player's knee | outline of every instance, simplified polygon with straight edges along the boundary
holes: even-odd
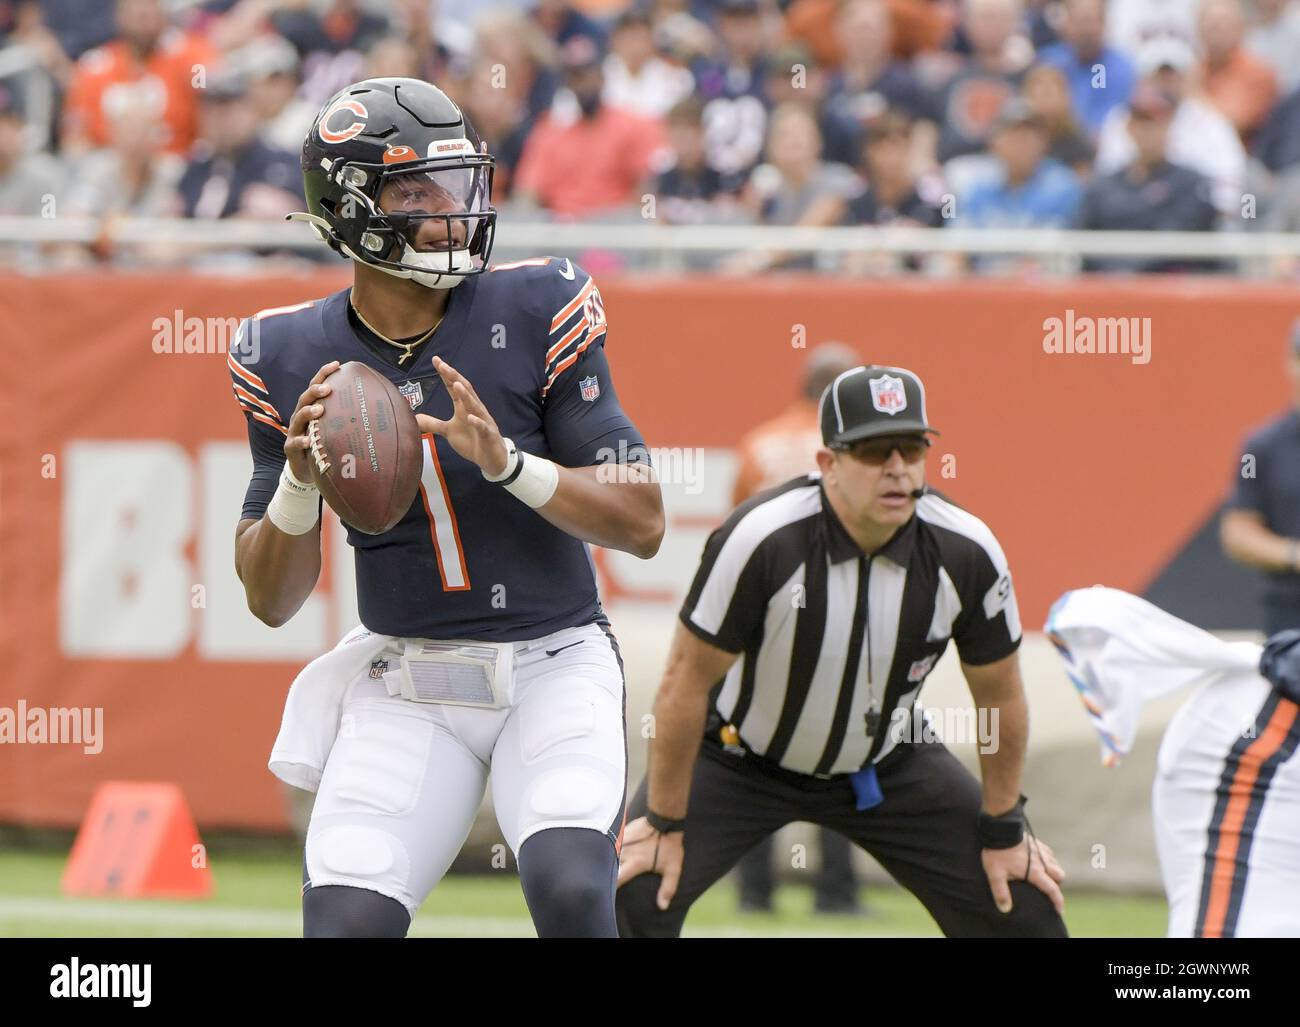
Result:
[[[1013,881],[1010,885],[1013,908],[1009,914],[996,914],[1006,921],[1007,933],[1014,936],[1039,938],[1068,937],[1068,932],[1063,920],[1056,911],[1049,896],[1035,885],[1026,881]]]
[[[303,894],[303,934],[305,938],[345,938],[404,937],[410,925],[410,914],[402,903],[378,892],[358,887],[326,885],[307,888]]]
[[[617,859],[612,840],[601,832],[578,828],[563,828],[537,832],[525,841],[518,854],[521,885],[540,937],[617,937],[614,920],[614,888],[617,869]]]

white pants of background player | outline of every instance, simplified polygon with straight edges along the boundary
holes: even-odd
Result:
[[[1136,740],[1142,703],[1197,683],[1201,686],[1184,702],[1164,732],[1153,790],[1153,815],[1159,860],[1170,909],[1168,936],[1300,936],[1300,708],[1277,695],[1257,670],[1262,647],[1247,642],[1226,642],[1126,592],[1097,586],[1067,593],[1054,604],[1046,626],[1103,742],[1108,763],[1126,756]]]
[[[1153,815],[1159,859],[1170,908],[1168,932],[1169,937],[1300,937],[1300,752],[1296,752],[1297,705],[1281,698],[1266,723],[1255,723],[1271,691],[1263,677],[1219,681],[1201,688],[1181,706],[1166,730],[1160,749],[1153,791]]]
[[[372,890],[401,902],[413,915],[459,853],[480,807],[490,774],[494,809],[503,835],[515,855],[532,834],[552,827],[590,828],[616,839],[622,824],[626,777],[626,748],[623,675],[611,640],[597,624],[564,629],[533,641],[515,643],[513,704],[502,710],[420,703],[389,695],[384,681],[370,677],[369,666],[354,677],[344,692],[340,730],[329,752],[318,787],[306,842],[306,873],[311,886],[342,885]],[[405,640],[396,639],[377,654],[395,668]]]

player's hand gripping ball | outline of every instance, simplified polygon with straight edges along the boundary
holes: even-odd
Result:
[[[396,525],[411,507],[419,488],[423,463],[421,433],[408,402],[391,382],[367,365],[354,361],[344,364],[324,380],[332,391],[317,402],[324,409],[321,416],[309,422],[307,433],[310,441],[309,463],[312,476],[324,499],[347,525],[365,534],[381,534]]]

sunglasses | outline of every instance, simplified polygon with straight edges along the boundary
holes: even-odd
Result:
[[[862,440],[831,447],[868,466],[879,467],[888,462],[896,449],[907,463],[912,464],[924,459],[931,443],[928,438],[921,436],[895,436]]]

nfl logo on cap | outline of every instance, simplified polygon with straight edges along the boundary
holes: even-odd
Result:
[[[901,378],[885,374],[878,378],[873,378],[869,382],[873,405],[876,410],[892,416],[901,412],[907,408],[907,399],[904,384]]]
[[[600,389],[597,377],[593,375],[579,380],[581,399],[588,402],[593,402],[600,396]]]

